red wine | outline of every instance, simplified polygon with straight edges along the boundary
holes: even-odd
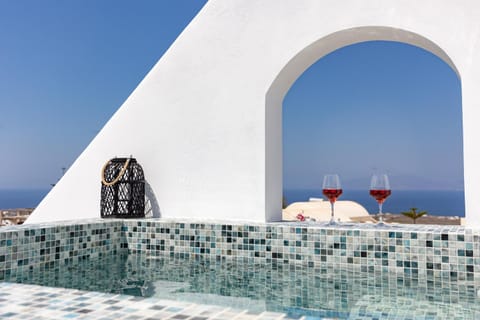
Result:
[[[391,190],[370,190],[370,195],[374,197],[376,199],[378,203],[383,203],[387,197],[391,195]]]
[[[330,202],[335,202],[338,197],[342,194],[342,189],[323,189],[323,194],[328,198]]]

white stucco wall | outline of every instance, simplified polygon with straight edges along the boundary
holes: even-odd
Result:
[[[100,185],[100,170],[105,161],[115,156],[135,156],[144,168],[151,198],[155,198],[161,217],[262,221],[281,220],[282,174],[281,106],[284,95],[302,72],[321,57],[343,46],[367,40],[388,40],[401,41],[422,47],[436,54],[451,66],[461,78],[462,89],[464,129],[466,216],[468,226],[480,226],[480,197],[475,196],[480,190],[480,146],[476,144],[477,123],[480,119],[480,44],[480,2],[473,0],[361,0],[266,0],[260,1],[238,0],[210,0],[111,119],[29,218],[27,223],[94,217],[99,217]]]

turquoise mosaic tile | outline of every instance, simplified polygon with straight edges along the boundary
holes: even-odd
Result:
[[[474,291],[480,287],[480,231],[458,226],[400,226],[394,225],[380,229],[364,224],[346,224],[334,228],[320,224],[310,223],[281,223],[261,224],[249,223],[178,221],[163,219],[125,220],[95,220],[0,228],[0,279],[21,279],[26,273],[42,275],[44,271],[66,265],[75,265],[83,261],[110,255],[127,254],[151,257],[167,257],[183,259],[200,259],[218,262],[235,262],[265,265],[272,269],[282,268],[286,271],[306,270],[313,275],[321,274],[322,270],[340,270],[351,273],[363,273],[373,275],[375,279],[388,279],[388,275],[395,274],[395,281],[414,283],[433,290],[435,294],[448,290],[449,303],[436,305],[434,311],[425,307],[426,316],[432,315],[439,319],[461,312],[455,309],[461,293]],[[92,304],[91,299],[105,296],[95,292],[79,294],[71,299],[65,299],[61,291],[50,292],[47,298],[42,290],[35,300],[30,296],[8,309],[2,309],[0,316],[7,319],[17,319],[26,318],[22,308],[36,308],[40,311],[34,315],[39,319],[48,319],[60,309],[62,318],[93,318],[94,310],[97,318],[117,318],[118,312],[124,312],[123,316],[133,319],[146,313],[153,317],[175,317],[179,319],[185,314],[170,302],[163,305],[151,304],[147,312],[141,306],[148,302],[146,298],[126,308],[118,302],[129,298],[111,297]],[[395,320],[402,311],[408,315],[408,299],[403,302],[397,299],[395,303],[406,304],[389,310],[385,307],[376,310],[374,305],[359,303],[355,319],[366,319],[376,316],[379,310]],[[223,309],[216,314],[194,314],[199,318],[233,318]],[[389,303],[387,294],[376,304],[384,306]],[[236,310],[234,314],[238,317],[247,319],[248,315]],[[341,294],[341,291],[330,290],[331,295]],[[9,297],[0,295],[0,304]],[[464,314],[475,319],[479,314]],[[336,296],[329,297],[330,301],[338,300]],[[270,315],[264,314],[264,319],[269,319]],[[464,312],[477,312],[473,309]]]
[[[247,262],[253,261],[268,264],[301,264],[313,267],[327,267],[373,273],[400,273],[413,278],[428,276],[445,281],[473,281],[478,284],[480,268],[480,232],[457,226],[393,226],[387,229],[375,229],[367,225],[352,224],[333,228],[315,224],[284,223],[272,224],[209,223],[160,220],[97,220],[71,224],[39,225],[2,228],[0,232],[0,280],[26,271],[50,269],[63,264],[74,264],[82,260],[98,257],[107,254],[126,252],[151,256],[167,256],[184,258],[201,256],[208,259],[221,260],[235,259]]]
[[[479,284],[480,267],[479,232],[459,226],[392,226],[382,229],[376,229],[370,225],[352,224],[333,228],[316,224],[283,223],[263,224],[249,224],[190,222],[159,220],[129,220],[124,222],[123,228],[130,253],[136,254],[140,253],[152,256],[167,256],[183,258],[194,258],[199,256],[215,260],[238,260],[266,264],[300,264],[313,267],[332,268],[382,274],[396,273],[401,274],[406,278],[432,278],[439,281],[470,281]]]
[[[121,231],[122,221],[109,221],[95,220],[93,221],[81,221],[74,224],[68,222],[51,225],[46,224],[40,225],[25,225],[0,228],[0,280],[26,272],[40,271],[54,268],[59,265],[74,264],[79,261],[127,250],[124,235]]]

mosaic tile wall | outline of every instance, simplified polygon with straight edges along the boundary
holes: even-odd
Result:
[[[382,274],[396,273],[406,278],[426,278],[441,282],[458,281],[480,284],[480,231],[457,226],[394,226],[384,229],[376,229],[370,225],[351,225],[332,228],[298,223],[258,224],[224,224],[139,220],[125,221],[122,229],[125,233],[130,253],[141,253],[153,256],[168,255],[181,258],[196,258],[201,257],[218,260],[232,259],[250,263],[273,264],[300,264],[304,266],[320,268],[328,268]]]
[[[140,253],[149,256],[168,256],[182,258],[205,258],[215,260],[236,260],[241,262],[273,265],[299,265],[315,268],[332,268],[349,271],[373,273],[383,275],[391,273],[401,274],[404,279],[428,278],[433,284],[452,281],[480,285],[480,231],[457,226],[419,226],[399,227],[393,226],[388,229],[375,229],[371,226],[358,224],[333,228],[297,223],[255,224],[226,223],[222,224],[158,220],[102,220],[98,219],[75,224],[33,225],[0,228],[0,281],[8,275],[27,270],[52,268],[60,264],[73,264],[78,261],[118,252]]]
[[[381,275],[335,269],[314,268],[297,264],[277,264],[243,263],[236,260],[222,261],[199,259],[173,259],[166,257],[149,257],[131,254],[128,258],[124,274],[130,279],[143,279],[147,287],[156,288],[161,286],[162,290],[153,289],[155,297],[175,300],[187,297],[192,302],[211,304],[233,297],[243,297],[239,301],[235,299],[228,300],[228,305],[238,307],[242,306],[257,312],[267,305],[269,311],[286,312],[290,315],[297,314],[306,314],[307,310],[311,310],[313,316],[345,319],[354,308],[360,313],[365,310],[395,314],[406,311],[412,317],[398,318],[394,317],[390,319],[425,319],[411,315],[426,312],[436,315],[434,319],[441,319],[434,311],[443,308],[442,314],[453,313],[461,319],[478,319],[470,316],[459,317],[474,312],[480,313],[480,308],[475,287],[462,282],[434,283],[430,286],[420,279],[407,279],[389,274]],[[318,310],[329,310],[334,312],[322,315],[318,314]],[[368,306],[372,299],[377,302]],[[197,297],[191,292],[200,293]]]
[[[446,319],[473,319],[479,317],[478,297],[480,285],[480,231],[457,226],[391,226],[387,229],[377,229],[367,224],[347,225],[333,228],[317,224],[289,223],[262,224],[214,223],[160,220],[96,220],[52,225],[30,225],[0,228],[0,280],[28,283],[27,278],[34,278],[33,283],[100,291],[104,283],[120,279],[142,280],[145,288],[169,300],[173,295],[189,294],[172,287],[172,291],[155,291],[157,287],[187,282],[205,297],[219,297],[229,289],[232,297],[249,297],[256,302],[263,300],[270,311],[287,312],[296,317],[312,307],[334,311],[327,316],[340,318],[348,314],[356,319],[370,319],[388,314],[390,319],[411,319],[420,314],[425,318]],[[20,309],[32,307],[21,303],[5,314],[9,317],[22,314]],[[82,265],[91,265],[91,269],[74,268]],[[91,282],[82,280],[89,277],[97,280]],[[74,312],[68,306],[64,312]],[[201,304],[213,302],[203,299]],[[79,313],[87,312],[83,306]],[[54,268],[55,273],[45,272]],[[78,269],[84,276],[79,277]]]
[[[6,278],[13,277],[24,272],[40,271],[53,268],[59,265],[74,264],[81,260],[98,257],[107,254],[126,250],[124,234],[122,234],[122,221],[107,221],[95,220],[73,224],[67,222],[53,225],[30,225],[6,227],[0,228],[0,281]]]

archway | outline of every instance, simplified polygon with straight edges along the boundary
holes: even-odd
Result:
[[[339,200],[352,200],[360,203],[372,214],[377,213],[378,207],[367,191],[371,174],[377,169],[389,173],[393,193],[384,207],[385,212],[396,213],[415,207],[427,210],[430,215],[464,215],[461,89],[458,77],[448,64],[426,50],[405,43],[389,41],[369,41],[343,47],[318,60],[295,81],[284,99],[282,116],[283,132],[283,193],[286,202],[307,201],[309,197],[323,197],[321,191],[323,175],[332,171],[340,174],[344,193]]]
[[[276,78],[266,95],[266,158],[267,204],[281,203],[281,199],[283,190],[282,163],[282,105],[285,95],[296,80],[305,70],[322,57],[340,48],[357,43],[369,41],[381,40],[401,42],[419,47],[430,52],[438,57],[451,67],[461,81],[459,72],[447,53],[434,43],[421,35],[408,31],[389,27],[369,26],[342,30],[331,34],[309,45],[292,58],[285,66]]]

